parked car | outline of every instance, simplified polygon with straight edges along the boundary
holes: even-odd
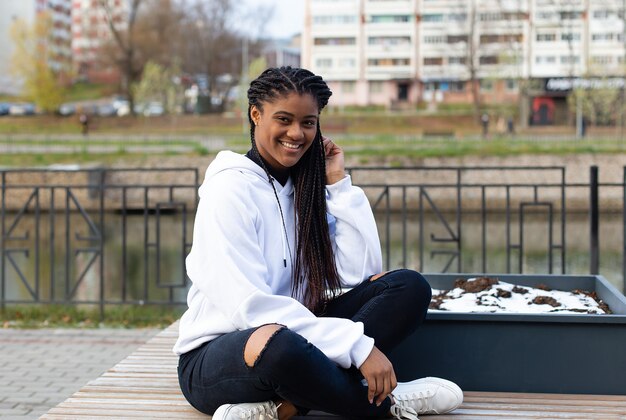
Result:
[[[60,106],[58,110],[58,114],[62,116],[69,116],[73,115],[76,111],[76,107],[74,104],[66,103]]]
[[[0,116],[4,115],[8,115],[9,113],[10,104],[8,103],[0,103]]]
[[[9,106],[9,115],[19,116],[24,115],[35,115],[35,105],[31,103],[14,103]]]
[[[97,110],[97,115],[100,116],[113,116],[117,115],[117,112],[113,105],[109,103],[106,103],[98,105]]]
[[[118,99],[113,101],[113,107],[115,108],[117,116],[125,116],[130,114],[130,106],[128,100]]]
[[[163,105],[159,102],[151,102],[147,104],[147,105],[143,110],[143,115],[146,116],[160,116],[164,114],[165,112]]]

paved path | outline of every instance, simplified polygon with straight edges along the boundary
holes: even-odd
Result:
[[[130,330],[118,329],[54,329],[32,330],[0,329],[0,419],[36,419],[48,410],[64,400],[79,389],[89,381],[98,377],[104,372],[124,358],[158,332],[158,329],[134,329]]]

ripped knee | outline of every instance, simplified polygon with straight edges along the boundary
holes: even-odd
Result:
[[[271,339],[279,331],[287,327],[277,324],[267,324],[269,325],[264,325],[256,329],[249,337],[244,348],[244,358],[245,364],[249,367],[253,367],[259,359]]]
[[[384,272],[380,273],[371,276],[369,280],[371,282],[372,282],[389,273],[389,271]]]

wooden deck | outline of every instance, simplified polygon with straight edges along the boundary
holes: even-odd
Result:
[[[174,323],[100,377],[90,382],[69,398],[48,412],[42,419],[129,418],[156,418],[181,419],[210,418],[195,410],[186,402],[179,389],[176,370],[177,358],[171,351],[177,336],[178,326]],[[465,392],[464,404],[452,414],[426,417],[435,420],[548,419],[626,419],[626,396],[611,396],[475,392]],[[338,419],[321,413],[312,413],[305,419]]]

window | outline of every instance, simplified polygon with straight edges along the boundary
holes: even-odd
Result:
[[[522,34],[485,34],[480,36],[480,44],[504,43],[521,42],[522,40]]]
[[[465,90],[465,82],[458,81],[456,82],[449,82],[449,91],[452,92],[464,92]]]
[[[406,66],[410,64],[410,59],[406,58],[380,58],[378,59],[372,58],[368,60],[368,65],[371,66]]]
[[[411,38],[408,36],[374,36],[368,38],[368,45],[382,45],[386,46],[399,45],[409,45],[411,42]]]
[[[535,18],[538,20],[551,20],[557,17],[555,12],[547,11],[538,11],[537,13],[536,11]]]
[[[498,64],[498,56],[482,56],[480,57],[479,58],[479,63],[482,65],[489,65]]]
[[[563,20],[572,20],[581,19],[582,17],[582,12],[580,11],[561,11],[560,14],[560,19]]]
[[[331,38],[314,38],[314,45],[356,45],[356,38],[352,37],[335,37]]]
[[[330,58],[317,58],[315,64],[316,62],[316,67],[320,68],[324,68],[326,69],[332,67],[332,59]]]
[[[561,41],[568,41],[566,42],[573,41],[580,41],[581,38],[580,33],[562,33],[561,36]]]
[[[603,20],[608,19],[611,17],[612,13],[610,10],[595,10],[593,13],[593,17],[594,19]]]
[[[371,94],[382,93],[383,91],[384,83],[381,81],[370,81],[369,84],[369,91]]]
[[[576,64],[580,62],[580,57],[578,56],[561,56],[560,59],[561,64]]]
[[[356,67],[356,59],[354,58],[349,58],[343,57],[345,58],[340,58],[338,61],[338,66],[342,68],[352,68]]]
[[[547,42],[556,41],[556,34],[554,33],[538,33],[536,36],[536,40],[539,42]]]
[[[401,23],[410,21],[410,15],[372,15],[370,18],[370,22],[375,23]]]
[[[604,55],[600,56],[592,56],[591,59],[592,63],[595,64],[603,65],[612,64],[613,62],[613,57],[611,56]]]
[[[447,43],[450,44],[465,42],[469,41],[468,40],[468,35],[448,35],[447,39]]]
[[[503,16],[502,13],[494,12],[489,12],[487,13],[480,13],[479,16],[479,20],[484,22],[487,21],[494,21],[503,20]]]
[[[428,36],[424,36],[424,43],[427,44],[438,44],[445,43],[447,40],[445,35],[432,35]]]
[[[313,24],[329,25],[334,24],[347,24],[356,23],[357,19],[356,15],[320,15],[316,16],[313,16]]]
[[[444,18],[444,14],[423,14],[421,18],[422,22],[443,22]]]
[[[518,84],[517,80],[511,79],[507,79],[505,82],[505,86],[507,91],[512,92],[516,92],[518,89]]]
[[[540,65],[543,64],[555,64],[556,62],[556,56],[537,56],[535,59],[535,63]]]
[[[492,91],[493,89],[493,81],[491,80],[483,79],[479,81],[480,86],[480,90],[483,91]]]
[[[443,65],[443,58],[441,57],[424,57],[423,62],[424,66],[438,66]]]
[[[447,20],[453,22],[463,22],[467,20],[467,14],[465,13],[451,13],[447,15]]]
[[[448,60],[448,64],[451,65],[465,65],[466,63],[466,57],[464,56],[460,56],[462,57],[449,57]]]
[[[613,33],[595,33],[593,34],[592,35],[592,42],[605,42],[612,41],[615,39],[621,40],[621,34]]]
[[[342,81],[341,84],[341,89],[342,93],[354,93],[355,91],[356,82],[354,81]]]

